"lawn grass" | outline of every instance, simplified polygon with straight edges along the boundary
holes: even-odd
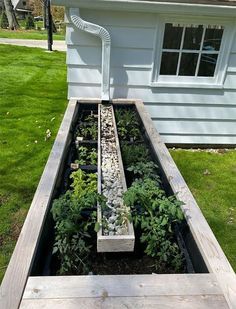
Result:
[[[0,219],[0,283],[3,276],[17,239],[44,167],[63,116],[67,103],[67,91],[66,76],[65,53],[56,52],[48,53],[40,49],[4,45],[0,45]],[[51,131],[52,135],[48,140],[45,140],[47,128]]]
[[[22,29],[13,31],[4,29],[0,29],[0,38],[22,39],[26,39],[43,40],[47,40],[47,31],[45,30],[24,30]],[[65,40],[65,35],[61,33],[55,33],[57,34],[53,34],[53,40]]]
[[[185,150],[171,150],[171,154],[175,161],[203,213],[231,264],[236,272],[236,189],[236,151],[232,150],[222,154],[221,153],[197,152],[193,152]]]

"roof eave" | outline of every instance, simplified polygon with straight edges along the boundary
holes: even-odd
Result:
[[[64,6],[69,7],[76,7],[85,8],[113,10],[128,11],[160,13],[177,13],[186,14],[218,16],[230,16],[235,18],[236,14],[236,6],[222,5],[198,4],[186,3],[162,2],[158,2],[139,0],[51,0],[52,4]]]

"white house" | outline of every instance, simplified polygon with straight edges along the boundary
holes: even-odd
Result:
[[[118,98],[129,98],[142,99],[151,115],[157,129],[166,143],[173,144],[236,144],[236,1],[230,0],[219,1],[215,0],[170,1],[140,0],[51,0],[54,5],[62,5],[66,7],[67,30],[66,40],[68,48],[67,56],[68,76],[68,98],[75,97],[101,98],[101,90],[109,93],[111,99]]]

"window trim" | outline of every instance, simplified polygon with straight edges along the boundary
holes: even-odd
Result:
[[[232,46],[235,33],[235,23],[233,20],[218,18],[207,17],[207,22],[205,18],[193,16],[183,17],[185,16],[175,16],[167,15],[165,16],[159,16],[157,23],[156,34],[153,57],[153,64],[150,85],[152,87],[167,87],[190,88],[212,88],[223,89],[230,54]],[[159,74],[161,63],[162,51],[162,47],[164,35],[165,27],[165,23],[175,23],[198,24],[207,25],[211,24],[224,26],[224,30],[222,38],[221,46],[218,54],[218,58],[215,70],[215,76],[213,77],[180,76],[166,75],[161,75]]]

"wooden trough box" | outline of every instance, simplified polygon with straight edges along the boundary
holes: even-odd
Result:
[[[69,150],[74,139],[73,135],[81,106],[86,110],[99,114],[99,108],[100,100],[80,99],[71,99],[48,160],[17,243],[1,285],[0,296],[0,309],[50,308],[65,309],[85,308],[187,308],[201,309],[218,308],[236,308],[236,281],[235,274],[191,193],[159,135],[154,128],[152,121],[141,100],[112,100],[112,104],[117,107],[130,106],[136,110],[144,129],[143,133],[150,146],[153,156],[158,163],[163,182],[168,191],[184,203],[181,207],[185,218],[185,231],[182,235],[191,264],[184,273],[163,274],[145,273],[145,264],[140,264],[139,274],[117,274],[116,268],[112,274],[60,276],[52,271],[53,263],[52,247],[54,236],[54,225],[50,213],[52,202],[69,184],[62,181],[66,171],[76,168],[71,162],[71,154]],[[104,235],[100,228],[98,232],[97,247],[98,251],[132,251],[134,247],[134,233],[132,224],[128,222],[128,235]],[[100,149],[100,136],[97,141],[90,141],[90,145],[96,146],[98,150],[98,166],[82,167],[94,173],[98,172],[98,191],[102,193],[102,165]],[[120,169],[123,181],[125,179],[117,136],[116,137],[116,147],[118,151]],[[98,206],[98,221],[101,225],[101,212]],[[114,258],[118,259],[118,253],[112,253]],[[97,253],[97,258],[105,253]],[[124,191],[127,185],[123,182]],[[98,119],[99,126],[101,126],[100,119]],[[130,252],[125,254],[134,254]]]
[[[126,231],[125,235],[104,235],[102,227],[97,234],[97,252],[128,252],[134,250],[134,244],[135,238],[134,233],[133,224],[128,221],[125,223],[126,227]],[[112,122],[114,131],[114,147],[117,153],[118,163],[118,169],[120,172],[120,180],[123,192],[125,192],[127,189],[124,171],[121,155],[119,140],[117,135],[117,131],[116,124],[113,107],[114,106],[110,105]],[[101,163],[103,159],[101,139],[102,120],[106,120],[101,118],[101,108],[105,109],[99,103],[98,112],[98,192],[102,194],[102,180],[103,176],[102,165]],[[102,209],[98,204],[98,216],[97,218],[100,225],[102,225]],[[115,167],[111,165],[110,169],[114,169]],[[106,148],[104,151],[106,156]],[[105,138],[104,140],[107,145]]]

